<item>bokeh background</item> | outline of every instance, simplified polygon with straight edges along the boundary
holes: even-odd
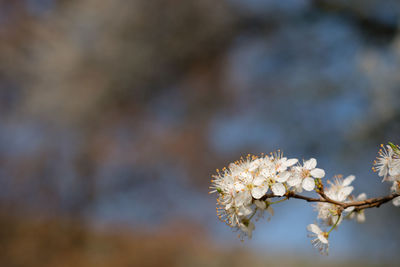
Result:
[[[400,144],[400,2],[395,0],[219,0],[112,0],[1,0],[0,5],[0,266],[321,266],[395,266],[400,260],[400,211],[389,205],[367,211],[367,223],[360,225],[347,221],[332,235],[330,256],[322,257],[312,247],[305,226],[316,221],[316,213],[310,205],[296,200],[279,204],[271,221],[261,220],[257,223],[253,239],[240,242],[235,233],[217,219],[215,212],[215,196],[208,195],[210,176],[219,168],[247,153],[269,152],[280,148],[290,157],[305,158],[316,157],[329,178],[336,174],[357,175],[355,194],[366,192],[370,197],[387,194],[390,186],[382,183],[370,169],[380,144],[390,141]]]

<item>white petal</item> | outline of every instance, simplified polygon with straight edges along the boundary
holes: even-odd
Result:
[[[296,186],[300,184],[302,180],[301,179],[300,177],[296,175],[292,175],[287,181],[287,184],[290,186]]]
[[[266,208],[266,204],[265,201],[257,200],[254,201],[254,202],[257,207],[262,210],[264,210]]]
[[[357,222],[361,223],[365,222],[366,218],[365,219],[365,214],[363,211],[357,214]]]
[[[235,190],[237,191],[241,191],[245,189],[246,188],[244,184],[240,182],[236,182],[234,185]]]
[[[388,169],[386,167],[382,167],[378,174],[378,176],[384,176],[384,178],[385,180],[388,173]]]
[[[271,187],[272,192],[276,195],[279,196],[283,196],[285,194],[286,190],[283,184],[281,183],[276,183],[271,186]]]
[[[267,191],[268,191],[268,187],[266,186],[262,186],[264,187],[254,187],[251,192],[251,194],[255,199],[259,199],[264,196]]]
[[[247,191],[239,192],[235,198],[236,206],[244,205],[248,205],[252,201],[252,197],[249,191],[245,190]]]
[[[247,228],[247,232],[246,233],[251,240],[252,237],[252,232],[255,228],[255,225],[251,222],[249,222],[249,224]]]
[[[241,216],[245,216],[250,215],[253,211],[250,206],[241,206],[238,211],[238,215]]]
[[[396,176],[400,174],[400,159],[393,159],[391,162],[389,170],[389,174],[392,176]]]
[[[327,244],[328,244],[328,240],[326,239],[324,235],[320,234],[319,233],[318,238],[322,243]]]
[[[322,169],[319,168],[315,168],[310,171],[311,176],[312,176],[316,178],[323,178],[325,175],[325,171]]]
[[[282,172],[286,171],[287,167],[285,164],[281,164],[276,170],[278,173],[281,172]]]
[[[276,181],[282,183],[287,181],[291,174],[290,172],[284,171],[286,172],[279,173],[276,177]]]
[[[362,193],[358,195],[356,199],[359,201],[363,201],[363,200],[367,199],[367,197],[366,193]]]
[[[272,207],[270,206],[268,206],[267,210],[271,215],[272,217],[274,215],[274,211]]]
[[[343,181],[342,185],[344,186],[348,186],[355,180],[355,176],[354,175],[350,175],[346,177]]]
[[[309,170],[311,170],[315,168],[317,164],[317,160],[314,158],[312,158],[304,162],[304,166],[303,164],[304,168],[305,168]]]
[[[254,223],[250,222],[249,221],[248,229],[251,231],[252,231],[256,228],[255,227]]]
[[[257,186],[258,186],[262,185],[263,181],[264,183],[266,179],[264,178],[266,177],[261,176],[257,176],[253,181],[253,184]]]
[[[251,222],[249,222],[247,226],[242,222],[239,225],[239,226],[242,232],[243,231],[250,239],[252,236],[252,232],[255,228],[255,225]]]
[[[242,179],[242,180],[247,181],[249,182],[253,180],[253,175],[249,172],[241,172],[240,175]]]
[[[270,177],[272,174],[272,173],[271,169],[267,168],[263,168],[265,169],[262,169],[261,174],[263,176],[266,178]]]
[[[347,186],[343,188],[338,192],[338,201],[344,201],[352,192],[354,188],[353,186]]]
[[[288,167],[292,166],[298,162],[298,159],[294,158],[292,159],[288,159],[285,163],[286,166]]]
[[[397,207],[398,206],[400,206],[400,196],[393,199],[393,205]]]
[[[320,228],[315,224],[310,224],[307,226],[307,230],[316,234],[321,234],[322,232]]]
[[[344,212],[348,213],[352,212],[355,208],[354,206],[350,207],[349,207],[345,209],[344,208]]]
[[[260,165],[260,161],[261,163],[260,159],[258,159],[254,160],[254,161],[250,163],[249,170],[250,172],[255,171]]]
[[[302,188],[307,191],[312,191],[314,189],[315,185],[314,179],[310,178],[305,178],[302,183]]]
[[[295,191],[298,193],[302,193],[303,190],[302,185],[301,183],[299,184],[295,187]]]

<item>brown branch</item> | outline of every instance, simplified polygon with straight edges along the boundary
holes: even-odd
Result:
[[[336,201],[331,199],[324,194],[323,190],[317,190],[318,194],[322,197],[318,198],[314,198],[301,195],[297,194],[292,191],[287,191],[284,197],[288,198],[293,198],[300,199],[304,200],[308,202],[319,202],[328,203],[339,206],[341,210],[351,207],[355,207],[355,211],[358,211],[369,208],[378,207],[383,204],[388,202],[399,196],[400,194],[392,194],[387,196],[367,199],[362,201],[342,202]],[[271,193],[265,195],[261,200],[266,200],[270,198],[276,198],[282,196],[277,196]]]

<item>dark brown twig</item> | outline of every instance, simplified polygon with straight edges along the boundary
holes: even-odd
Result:
[[[333,200],[326,196],[322,189],[317,191],[321,198],[314,198],[301,195],[297,194],[292,191],[287,191],[284,197],[288,198],[293,198],[300,199],[304,200],[308,202],[320,202],[333,204],[338,206],[342,210],[351,207],[355,207],[355,211],[358,211],[369,208],[377,207],[392,200],[400,195],[395,193],[387,196],[375,198],[370,198],[362,201],[342,202],[337,201]],[[277,196],[271,193],[265,195],[261,200],[267,200],[267,199],[280,197],[282,196]]]

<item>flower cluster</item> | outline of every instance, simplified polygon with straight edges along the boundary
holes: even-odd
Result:
[[[217,212],[220,219],[226,222],[230,226],[238,229],[250,238],[255,225],[250,221],[258,210],[261,215],[264,210],[268,210],[272,214],[271,204],[270,200],[265,197],[268,192],[272,191],[272,196],[277,197],[284,196],[289,188],[297,192],[302,192],[302,190],[311,191],[315,188],[315,183],[314,179],[324,177],[325,173],[322,169],[316,168],[317,161],[313,158],[300,164],[295,165],[299,161],[296,159],[289,159],[283,156],[282,152],[278,151],[269,155],[259,157],[250,155],[235,162],[230,164],[228,168],[225,168],[221,171],[217,170],[217,175],[214,175],[212,180],[211,193],[218,193],[217,204],[218,202]]]
[[[366,200],[366,193],[359,194],[356,198],[351,194],[355,188],[351,184],[355,179],[355,175],[349,175],[344,179],[339,175],[334,177],[334,182],[328,181],[329,187],[323,191],[325,195],[331,202],[318,202],[315,206],[318,213],[317,217],[325,227],[331,227],[331,230],[327,232],[323,232],[316,224],[311,224],[306,228],[311,232],[310,237],[316,237],[312,240],[312,244],[319,249],[322,254],[328,254],[329,243],[328,240],[330,232],[338,226],[342,222],[343,218],[354,219],[358,222],[361,223],[365,221],[365,217],[364,210],[356,210],[354,206],[351,206],[345,209],[341,206],[334,203],[349,203],[355,200],[358,201]]]
[[[318,218],[327,226],[339,225],[344,217],[352,219],[354,218],[361,223],[365,221],[365,216],[363,210],[359,211],[355,211],[353,207],[349,207],[343,210],[340,206],[327,202],[318,202],[316,205],[316,209],[318,212]],[[357,201],[361,201],[366,199],[366,194],[362,193],[355,197],[351,195],[354,188],[351,184],[355,179],[355,175],[350,175],[344,179],[339,175],[334,177],[335,178],[333,182],[329,181],[327,183],[331,186],[325,190],[325,195],[331,200],[336,201],[334,202],[348,203],[355,200]]]
[[[374,162],[374,166],[372,169],[376,172],[378,172],[378,175],[383,178],[382,182],[392,182],[391,192],[399,194],[400,192],[400,147],[391,143],[387,146],[381,145],[381,148],[378,153],[379,155]],[[398,197],[393,199],[393,204],[396,206],[400,206],[400,197]]]
[[[312,158],[301,163],[296,158],[288,159],[279,151],[268,155],[254,156],[250,155],[235,162],[213,175],[210,193],[217,193],[217,213],[220,219],[236,230],[240,231],[239,237],[248,236],[250,239],[255,228],[253,219],[257,213],[260,218],[266,210],[273,216],[272,205],[293,198],[305,200],[309,202],[314,202],[317,213],[318,224],[309,224],[306,229],[310,232],[309,236],[313,238],[311,242],[323,255],[328,253],[330,233],[339,226],[344,219],[354,219],[360,223],[365,221],[364,209],[376,207],[392,200],[395,206],[400,206],[400,147],[390,144],[382,147],[373,168],[384,180],[392,183],[391,194],[384,197],[367,199],[365,192],[356,196],[352,195],[354,188],[352,184],[355,179],[355,175],[350,175],[344,178],[340,175],[335,175],[333,181],[327,181],[328,186],[324,187],[321,178],[325,177],[325,171],[317,166],[317,160]],[[313,191],[319,195],[318,199],[299,194],[303,191]],[[324,232],[320,227],[329,229]],[[273,198],[281,198],[276,201],[272,201]]]

